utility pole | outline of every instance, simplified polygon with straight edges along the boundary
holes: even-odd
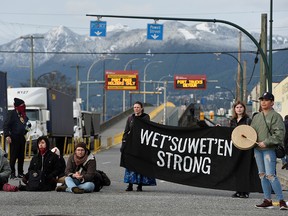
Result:
[[[44,37],[39,37],[31,35],[32,36],[22,37],[19,38],[23,39],[30,39],[31,55],[31,59],[30,74],[30,87],[33,87],[34,85],[34,39],[44,39]]]
[[[262,14],[261,17],[261,43],[260,45],[262,49],[266,56],[267,56],[267,14]],[[261,95],[265,92],[266,92],[267,81],[268,77],[266,72],[265,74],[265,68],[262,57],[261,59],[260,57],[260,90],[259,94]],[[270,70],[270,67],[269,68]]]
[[[272,58],[273,56],[272,51],[273,47],[272,49],[273,43],[272,39],[273,37],[273,0],[270,0],[270,16],[269,23],[270,21],[269,31],[270,29],[269,38],[269,70],[268,81],[268,85],[271,85],[271,86],[268,86],[268,89],[272,88],[272,75],[273,72],[272,67],[273,69],[272,64]]]
[[[239,32],[239,39],[238,56],[238,62],[240,62],[240,64],[238,64],[237,75],[237,89],[236,94],[237,100],[243,101],[243,71],[241,69],[241,58],[242,42],[242,34],[240,30]]]
[[[80,91],[78,83],[79,83],[79,70],[80,68],[84,68],[84,66],[81,66],[77,64],[78,65],[72,66],[70,67],[72,68],[76,68],[76,98],[79,98],[80,96]]]
[[[245,61],[247,60],[243,61],[243,101],[246,105],[247,99],[247,61]]]

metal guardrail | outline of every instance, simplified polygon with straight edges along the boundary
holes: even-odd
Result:
[[[88,139],[89,146],[88,144],[87,147],[90,151],[91,144],[90,146],[91,140],[90,138],[86,138],[76,139],[72,138],[72,140],[69,144],[68,141],[68,137],[65,137],[63,152],[64,156],[69,154],[74,153],[74,149],[76,141],[77,142],[82,141],[86,143],[87,139]],[[28,141],[26,141],[25,146],[25,152],[24,159],[26,160],[28,159],[29,160],[33,157],[32,150],[32,141],[31,139]],[[0,146],[4,151],[8,153],[8,160],[10,160],[10,145],[6,145],[5,140],[3,135],[0,135],[0,142],[1,142]],[[93,148],[93,153],[97,153],[101,148],[101,141],[98,137],[96,140],[95,138],[93,144],[94,150]],[[7,147],[8,149],[5,148]]]

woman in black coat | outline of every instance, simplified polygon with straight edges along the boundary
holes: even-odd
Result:
[[[137,191],[142,191],[142,186],[156,186],[156,179],[144,176],[139,173],[125,169],[124,179],[124,183],[128,183],[128,185],[126,191],[133,191],[133,184],[139,185],[137,187]],[[133,107],[134,113],[128,117],[123,135],[122,141],[121,152],[123,151],[127,142],[127,138],[133,125],[135,117],[136,118],[141,118],[150,121],[150,116],[144,112],[143,104],[138,101],[134,103]]]
[[[246,112],[246,107],[244,103],[240,101],[237,101],[233,106],[233,114],[232,118],[230,122],[230,127],[234,128],[240,125],[250,125],[252,120],[249,117]],[[242,185],[246,183],[249,184],[249,174],[248,172],[247,174],[239,176],[237,176],[237,184],[236,186],[238,190],[231,196],[234,198],[249,198],[249,191],[243,191],[242,186]],[[253,151],[251,150],[245,150],[247,151],[241,153],[245,153],[247,157],[254,157]],[[250,160],[247,160],[247,161],[243,161],[242,165],[246,162],[247,164],[247,169],[246,169],[249,173],[250,166],[251,168],[250,164],[248,164]]]
[[[43,136],[37,139],[37,143],[38,153],[34,156],[33,157],[31,161],[28,169],[28,173],[26,173],[22,180],[26,185],[27,183],[26,190],[29,191],[50,191],[55,190],[57,178],[61,172],[61,170],[59,164],[59,160],[56,154],[52,153],[49,149],[50,144],[48,138]],[[29,184],[32,182],[30,182],[32,177],[32,173],[36,173],[41,174],[39,173],[40,171],[42,176],[41,178],[42,182],[38,188],[33,188],[32,184]],[[25,190],[25,187],[20,187],[20,189]]]

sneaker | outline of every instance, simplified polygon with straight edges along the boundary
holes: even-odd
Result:
[[[240,192],[237,192],[235,193],[230,197],[235,198],[240,198]]]
[[[10,192],[17,192],[18,191],[18,187],[7,183],[6,182],[3,186],[3,191]]]
[[[280,210],[288,210],[288,208],[286,202],[284,200],[280,200],[279,202]]]
[[[73,193],[78,194],[83,194],[84,193],[84,189],[81,189],[77,187],[73,187],[72,190]]]
[[[249,193],[245,192],[241,192],[243,193],[240,193],[240,198],[249,198]]]
[[[16,177],[15,173],[11,173],[10,178],[11,179],[15,179]]]
[[[23,174],[18,174],[18,176],[17,177],[22,179],[24,176]]]
[[[268,208],[267,209],[273,208],[273,204],[272,201],[270,201],[266,199],[264,199],[263,203],[258,205],[255,205],[256,208],[266,208],[264,209]]]
[[[65,185],[60,185],[62,186],[57,186],[56,189],[57,192],[66,192],[66,190],[67,186]]]

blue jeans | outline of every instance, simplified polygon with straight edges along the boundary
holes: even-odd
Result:
[[[259,150],[255,148],[254,153],[258,169],[258,171],[261,181],[261,183],[264,195],[264,199],[268,199],[271,200],[271,192],[273,188],[274,193],[275,191],[277,201],[278,200],[283,200],[283,195],[281,185],[276,175],[276,155],[274,149],[260,150]],[[260,176],[263,175],[264,173],[264,176]]]
[[[66,177],[65,180],[65,184],[67,185],[66,192],[72,192],[72,188],[74,187],[78,187],[80,189],[84,189],[84,190],[86,193],[93,192],[95,187],[94,183],[92,182],[86,182],[82,183],[77,179],[69,177]]]

